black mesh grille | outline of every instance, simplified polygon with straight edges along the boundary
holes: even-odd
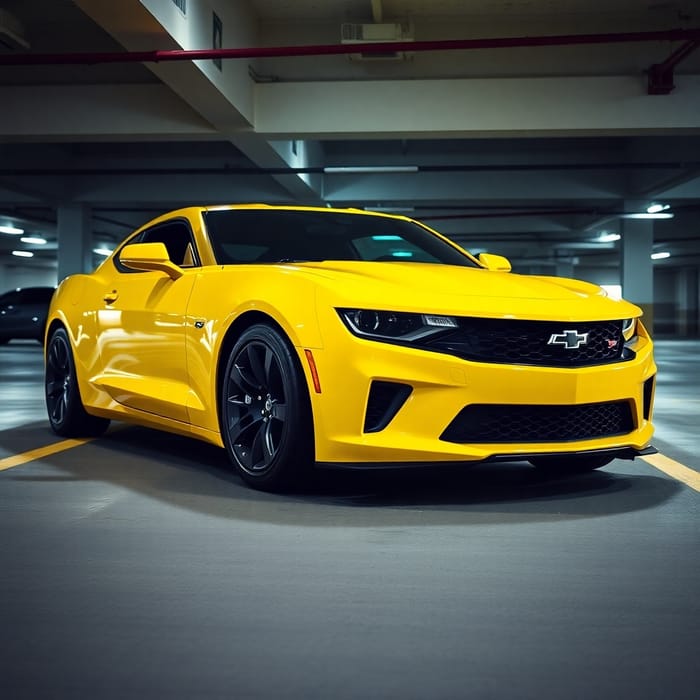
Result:
[[[450,354],[473,361],[497,363],[576,367],[600,364],[627,359],[623,354],[624,344],[622,333],[622,321],[592,322],[555,322],[489,319],[463,317],[458,319],[459,328],[428,339],[420,343],[427,349]]]
[[[366,410],[364,428],[364,432],[377,432],[383,430],[393,418],[411,393],[413,388],[409,385],[393,382],[379,381],[373,381],[371,385]]]
[[[634,428],[630,404],[625,401],[577,405],[503,405],[477,404],[465,406],[441,435],[442,440],[456,443],[565,442],[625,434],[631,432]]]

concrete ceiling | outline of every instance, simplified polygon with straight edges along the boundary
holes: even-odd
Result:
[[[674,69],[675,87],[666,95],[648,95],[646,71],[687,43],[683,41],[637,41],[419,52],[393,60],[353,60],[345,54],[223,60],[220,70],[211,62],[129,62],[128,51],[212,48],[213,12],[221,19],[223,48],[283,47],[340,44],[341,23],[399,23],[417,41],[628,33],[700,28],[700,4],[695,0],[303,0],[126,0],[3,0],[0,22],[19,41],[0,43],[0,83],[5,107],[0,112],[0,224],[14,222],[30,234],[44,234],[48,245],[21,244],[36,253],[28,264],[54,265],[56,210],[61,205],[79,201],[91,206],[96,243],[112,244],[152,216],[183,204],[254,201],[382,208],[415,216],[472,248],[508,254],[517,270],[555,271],[558,263],[617,267],[619,244],[595,241],[601,232],[622,232],[623,214],[642,211],[651,200],[669,204],[675,217],[654,223],[654,245],[673,254],[659,265],[700,265],[700,49],[691,51]],[[2,65],[2,58],[22,53],[24,40],[33,54],[91,53],[93,58],[77,65]],[[324,167],[408,167],[409,172],[324,172]],[[0,234],[0,262],[7,262],[18,238]],[[104,52],[125,52],[121,63],[101,63]]]

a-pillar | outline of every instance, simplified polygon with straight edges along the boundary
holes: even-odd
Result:
[[[623,219],[622,224],[621,252],[622,256],[622,297],[641,307],[644,313],[643,323],[649,331],[653,331],[654,305],[653,264],[650,256],[653,251],[653,220],[643,219]]]
[[[59,282],[70,274],[89,272],[93,269],[92,256],[92,239],[91,212],[88,206],[81,204],[69,204],[58,207],[57,215],[58,247],[58,278]]]

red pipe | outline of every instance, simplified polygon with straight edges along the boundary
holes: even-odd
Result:
[[[653,64],[648,71],[648,94],[653,95],[663,95],[668,94],[675,88],[674,79],[674,70],[677,65],[700,46],[700,41],[689,41],[685,43],[660,64]]]
[[[49,53],[26,53],[0,54],[0,65],[86,65],[108,63],[154,62],[220,59],[243,59],[331,55],[360,53],[413,52],[506,48],[661,41],[700,41],[700,29],[673,29],[658,31],[525,37],[387,42],[252,48],[113,52]]]

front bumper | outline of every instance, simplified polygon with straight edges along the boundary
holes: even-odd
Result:
[[[648,447],[653,433],[652,414],[655,367],[651,340],[642,327],[633,347],[635,357],[628,361],[582,368],[562,368],[470,362],[451,356],[357,338],[337,323],[324,338],[324,348],[312,350],[321,386],[321,393],[315,392],[303,351],[300,356],[308,377],[314,415],[316,460],[325,465],[386,466],[424,463],[527,459],[538,456],[606,451],[628,455]],[[523,435],[517,441],[451,442],[440,437],[464,408],[473,404],[503,406],[570,407],[607,403],[622,404],[629,409],[629,423],[622,434],[566,439],[541,439],[533,442]],[[387,424],[368,430],[367,408],[373,382],[394,383],[410,387],[410,392]]]

